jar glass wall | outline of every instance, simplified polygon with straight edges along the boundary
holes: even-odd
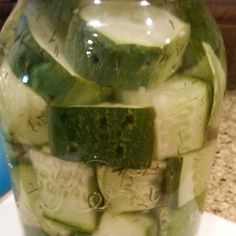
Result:
[[[226,83],[226,68],[224,48],[219,31],[201,0],[104,1],[52,0],[20,0],[5,24],[0,35],[1,66],[0,71],[0,101],[1,127],[4,137],[8,160],[12,167],[11,172],[14,185],[14,192],[22,223],[27,236],[55,235],[104,236],[192,236],[196,234],[203,207],[218,130],[220,114]]]

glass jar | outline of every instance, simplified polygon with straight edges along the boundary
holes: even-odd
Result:
[[[194,236],[197,231],[207,189],[210,169],[213,159],[221,109],[226,83],[226,68],[224,48],[220,33],[201,0],[163,0],[141,1],[63,0],[25,0],[18,3],[3,28],[0,39],[1,47],[0,88],[1,128],[4,135],[6,153],[10,165],[15,197],[26,236],[56,235],[99,236]]]

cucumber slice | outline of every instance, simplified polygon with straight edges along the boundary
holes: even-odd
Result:
[[[97,178],[100,190],[102,194],[105,199],[105,204],[109,209],[111,211],[117,213],[123,212],[142,211],[151,209],[157,206],[161,197],[160,188],[160,184],[162,180],[164,167],[163,163],[159,163],[155,161],[152,164],[150,168],[142,170],[127,169],[117,170],[109,167],[103,166],[97,166]]]
[[[169,2],[165,1],[165,6],[170,8],[170,10],[182,20],[188,23],[191,27],[191,32],[189,42],[183,57],[183,61],[182,66],[184,68],[189,67],[195,65],[205,56],[205,52],[202,46],[202,42],[207,42],[219,56],[224,46],[220,31],[217,26],[213,18],[209,13],[203,1],[178,0],[179,1],[174,1]],[[224,64],[224,59],[222,61]]]
[[[89,82],[84,80],[73,72],[68,64],[64,59],[62,54],[57,54],[62,50],[60,45],[53,47],[53,54],[51,49],[50,40],[52,36],[56,37],[47,25],[44,26],[45,29],[41,32],[42,28],[38,28],[39,22],[30,27],[30,24],[34,23],[33,18],[29,18],[29,26],[25,17],[21,17],[19,24],[23,24],[24,26],[20,33],[19,37],[14,44],[9,53],[8,58],[9,63],[12,69],[20,81],[30,87],[48,102],[52,102],[55,97],[60,96],[59,102],[71,104],[75,102],[79,104],[83,103],[88,104],[100,102],[107,93],[97,85],[95,83]],[[73,89],[73,94],[67,95],[64,90],[68,91],[68,89],[77,87],[79,90],[78,92]],[[66,102],[61,99],[62,94],[67,98]],[[87,95],[85,100],[85,94]],[[40,31],[40,33],[36,33]]]
[[[213,102],[211,110],[210,118],[209,123],[209,127],[214,128],[218,127],[219,125],[219,121],[220,117],[219,113],[221,112],[221,107],[222,109],[224,95],[226,88],[226,74],[218,58],[213,50],[209,44],[204,42],[203,44],[203,48],[204,48],[211,72],[211,82],[213,85],[213,92],[214,90],[213,98]]]
[[[162,8],[158,8],[153,6],[142,6],[136,2],[114,1],[111,1],[96,5],[89,5],[83,8],[73,17],[69,28],[65,46],[65,54],[68,60],[74,69],[86,79],[94,81],[103,86],[111,86],[117,88],[134,89],[140,86],[156,86],[165,80],[178,69],[181,63],[182,56],[187,45],[190,32],[189,26]]]
[[[205,147],[200,150],[193,152],[188,153],[182,156],[176,158],[172,158],[167,160],[167,166],[165,176],[165,180],[164,185],[169,187],[168,188],[167,194],[170,201],[169,203],[172,208],[181,207],[196,198],[202,195],[206,192],[210,173],[210,169],[212,165],[214,156],[215,145],[215,141],[211,141],[213,142],[208,143]]]
[[[64,88],[71,80],[69,73],[65,71],[63,67],[55,62],[36,42],[32,36],[29,28],[25,18],[23,16],[20,20],[24,22],[24,31],[20,35],[19,39],[15,42],[9,54],[8,59],[10,65],[12,69],[21,82],[29,86],[40,95],[48,101],[49,101],[62,91]]]
[[[102,102],[110,95],[112,89],[105,87],[101,87],[96,84],[76,77],[80,77],[72,68],[70,64],[65,59],[63,51],[64,45],[63,30],[61,31],[62,26],[69,24],[69,20],[71,16],[69,16],[69,12],[73,9],[76,1],[72,0],[65,2],[61,0],[59,1],[50,1],[50,3],[40,3],[38,7],[33,6],[33,11],[31,8],[27,13],[28,23],[32,36],[40,47],[44,50],[59,64],[72,76],[75,78],[72,83],[68,82],[68,83],[63,89],[60,94],[57,95],[53,101],[53,105],[68,106],[81,105],[94,104]],[[55,8],[56,10],[54,16],[51,16],[51,11]],[[63,11],[63,14],[56,15],[62,11]],[[38,16],[38,11],[40,8],[40,13]],[[46,4],[47,7],[42,7]],[[65,37],[65,31],[64,34]]]
[[[45,232],[45,234],[41,234],[46,235],[71,236],[71,232],[72,232],[70,228],[57,222],[46,219],[43,215],[42,209],[40,205],[39,198],[39,188],[35,171],[31,165],[20,164],[19,166],[14,168],[19,168],[20,178],[20,195],[18,204],[19,208],[19,212],[27,234],[25,235],[29,236],[34,235],[38,235],[33,230],[34,234],[30,234],[29,229],[38,228]]]
[[[61,5],[67,4],[67,10],[69,5],[67,0],[66,3],[61,0],[59,0],[59,6],[54,8],[60,8],[56,10],[49,9],[53,6],[51,5],[57,4],[58,1],[54,0],[47,3],[43,1],[34,0],[38,2],[30,5],[29,9],[26,12],[28,26],[32,35],[32,37],[41,49],[49,54],[53,60],[59,64],[67,71],[73,76],[78,76],[71,67],[65,58],[63,50],[64,46],[64,37],[60,33],[60,29],[62,28],[59,22],[55,23],[54,21],[58,21],[64,15],[60,15],[51,17],[52,11],[60,11]],[[51,14],[48,18],[47,13]],[[59,28],[54,24],[60,25]],[[65,8],[65,12],[67,11]]]
[[[96,181],[92,167],[77,163],[68,162],[60,160],[52,156],[30,149],[29,156],[33,164],[33,167],[36,174],[38,189],[39,187],[39,196],[40,206],[42,207],[43,215],[47,218],[81,230],[87,232],[93,232],[96,227],[98,219],[98,215],[94,210],[96,204],[100,204],[102,198],[97,191]],[[93,198],[96,192],[96,196],[100,196],[100,198]],[[95,200],[99,201],[95,202]]]
[[[109,212],[105,212],[102,217],[98,229],[93,235],[94,236],[119,236],[123,235],[128,236],[156,236],[157,234],[157,223],[154,219],[147,215],[141,214],[123,214],[113,215]]]
[[[50,140],[53,154],[58,157],[66,160],[87,162],[91,162],[95,161],[104,163],[110,166],[129,168],[146,168],[150,163],[154,150],[154,129],[153,131],[154,112],[151,107],[130,107],[112,104],[103,104],[99,106],[61,107],[49,107],[48,111]]]
[[[186,203],[194,198],[199,196],[206,192],[209,181],[210,174],[210,170],[213,163],[214,157],[215,145],[215,141],[211,141],[213,142],[207,144],[204,148],[198,151],[187,154],[183,156],[183,164],[181,174],[179,190],[179,206],[183,206]]]
[[[206,132],[206,128],[209,117],[210,107],[211,103],[208,84],[202,80],[194,77],[186,76],[174,76],[154,90],[149,90],[143,89],[134,92],[126,91],[118,92],[118,99],[126,104],[147,105],[154,107],[156,114],[155,124],[157,136],[157,155],[160,160],[170,157],[176,156],[201,148],[205,142]]]
[[[10,142],[34,145],[42,145],[48,143],[48,128],[47,121],[45,115],[45,108],[46,104],[43,99],[25,85],[20,83],[9,67],[8,63],[5,61],[0,68],[0,73],[1,89],[0,98],[1,126],[5,139],[9,140]]]
[[[197,204],[198,200],[194,198],[194,200],[187,203],[187,204],[182,207],[175,210],[172,210],[166,207],[164,208],[158,208],[158,213],[160,222],[161,236],[195,236],[197,232],[200,221],[201,213],[202,213]]]

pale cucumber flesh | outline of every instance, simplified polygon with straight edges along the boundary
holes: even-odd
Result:
[[[156,235],[157,231],[156,223],[155,222],[151,217],[147,215],[133,214],[122,214],[114,215],[110,212],[106,212],[103,216],[97,231],[92,235],[95,236],[118,236],[122,235],[133,236],[152,236]]]
[[[175,76],[160,86],[156,89],[141,89],[138,91],[118,91],[117,98],[126,104],[136,104],[153,106],[156,114],[155,124],[156,134],[157,134],[156,141],[157,156],[160,160],[189,152],[201,148],[205,142],[206,132],[206,128],[209,117],[210,107],[210,88],[206,82],[196,77],[186,76]]]
[[[65,162],[47,154],[44,155],[36,151],[30,150],[29,155],[33,165],[34,170],[36,173],[37,181],[40,187],[39,190],[39,200],[42,207],[43,215],[47,218],[54,220],[86,232],[92,232],[96,227],[98,216],[91,208],[88,201],[90,195],[97,191],[93,168],[82,164]]]

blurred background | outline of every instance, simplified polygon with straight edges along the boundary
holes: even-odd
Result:
[[[212,170],[208,196],[205,208],[208,211],[223,217],[229,220],[236,222],[236,141],[236,65],[236,0],[205,0],[207,6],[213,15],[222,33],[225,42],[228,65],[228,84],[223,109],[221,126],[218,138],[218,142],[214,164]],[[0,139],[0,198],[5,192],[9,191],[10,185],[6,163]],[[0,0],[0,29],[13,8],[16,1],[14,0]]]

